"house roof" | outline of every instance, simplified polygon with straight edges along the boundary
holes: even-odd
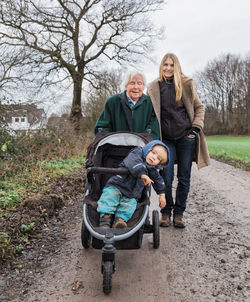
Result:
[[[45,114],[45,113],[44,109],[40,108],[39,108],[34,104],[15,104],[11,105],[1,105],[3,111],[3,115],[7,123],[11,123],[13,117],[27,117],[28,122],[32,125],[38,123],[44,118]]]

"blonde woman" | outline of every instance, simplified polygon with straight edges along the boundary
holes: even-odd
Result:
[[[193,80],[187,77],[183,73],[179,61],[176,55],[168,52],[162,59],[159,70],[159,77],[149,84],[147,92],[151,99],[160,126],[161,140],[168,146],[170,153],[170,161],[167,169],[163,169],[162,173],[166,186],[166,205],[161,211],[162,216],[159,224],[163,227],[169,226],[171,222],[171,217],[173,214],[173,223],[175,227],[184,228],[186,225],[183,215],[186,208],[186,203],[190,187],[190,182],[192,161],[195,160],[199,168],[209,165],[210,161],[206,141],[202,130],[204,123],[204,106],[200,100],[195,90]],[[177,174],[178,184],[176,190],[175,203],[172,194],[172,185],[174,178],[174,164],[177,163]]]

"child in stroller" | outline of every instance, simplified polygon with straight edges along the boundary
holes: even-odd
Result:
[[[127,222],[132,216],[136,208],[137,203],[137,199],[141,197],[144,186],[149,186],[152,184],[159,197],[159,204],[160,208],[164,208],[166,204],[165,193],[165,186],[164,181],[157,170],[161,165],[166,164],[168,157],[168,150],[165,144],[158,140],[155,140],[150,142],[143,147],[138,147],[132,150],[125,158],[120,165],[120,167],[128,168],[129,174],[127,175],[116,175],[111,177],[106,184],[103,190],[103,192],[98,202],[97,212],[100,213],[100,227],[107,228],[111,226],[112,216],[113,214],[115,216],[113,226],[115,228],[127,228]]]
[[[107,294],[111,292],[112,284],[112,275],[115,271],[115,253],[116,249],[138,249],[142,246],[143,233],[153,233],[153,248],[158,248],[160,243],[159,214],[157,210],[152,210],[152,225],[150,222],[149,212],[150,198],[150,186],[145,186],[141,179],[144,188],[140,197],[137,201],[136,209],[131,217],[127,222],[127,228],[104,228],[100,227],[100,215],[97,211],[98,203],[103,189],[112,175],[128,175],[128,169],[123,167],[118,167],[131,150],[137,147],[143,147],[152,140],[150,133],[114,132],[108,132],[100,131],[93,142],[88,146],[86,162],[87,174],[85,196],[83,202],[83,215],[81,231],[81,239],[83,247],[87,249],[91,247],[97,249],[102,249],[102,260],[101,271],[103,275],[103,291]]]

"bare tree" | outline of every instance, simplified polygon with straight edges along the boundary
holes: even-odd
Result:
[[[66,84],[73,83],[73,98],[71,112],[71,118],[78,125],[82,117],[81,106],[83,80],[87,81],[93,85],[99,69],[110,60],[121,64],[125,62],[135,62],[138,58],[142,59],[152,48],[154,39],[161,36],[163,30],[155,28],[150,20],[150,14],[162,7],[164,0],[54,0],[47,1],[34,0],[0,0],[0,37],[2,42],[13,47],[21,47],[32,50],[34,67],[32,71],[37,73],[36,80],[41,80],[45,83],[57,83],[64,80]]]
[[[30,73],[26,67],[25,69],[25,65],[28,66],[29,58],[29,53],[25,52],[25,50],[20,48],[15,48],[4,45],[0,40],[0,87],[2,95],[4,93],[10,94],[11,89],[16,89],[20,83],[24,83],[26,80],[26,78]],[[19,73],[21,65],[23,67],[22,72],[22,77]]]
[[[93,129],[96,122],[104,107],[104,104],[108,97],[114,94],[121,92],[121,72],[119,69],[117,70],[104,71],[96,77],[96,88],[90,88],[90,90],[87,94],[87,98],[83,107],[83,113],[86,121],[85,124],[88,128]]]
[[[215,117],[217,116],[220,121],[223,128],[229,133],[241,133],[245,131],[242,121],[245,121],[246,109],[246,105],[243,100],[245,100],[247,93],[247,88],[249,84],[249,76],[247,76],[247,68],[246,61],[239,56],[230,54],[227,54],[210,61],[207,65],[204,71],[196,74],[198,90],[202,97],[205,101],[207,106],[210,107],[209,111],[213,113],[213,121],[211,118],[211,123],[216,122]],[[214,108],[217,112],[216,116],[211,108]]]
[[[241,114],[240,112],[241,117],[240,118],[242,121],[245,133],[248,134],[250,133],[250,52],[245,58],[242,70],[242,75],[244,75],[242,81],[242,89],[243,95],[241,105],[242,111],[245,113]]]

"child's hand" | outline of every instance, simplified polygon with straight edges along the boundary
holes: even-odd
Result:
[[[147,186],[149,186],[153,183],[155,182],[147,176],[148,175],[143,174],[142,173],[141,178],[143,181],[145,186],[149,185]]]
[[[165,207],[166,205],[166,200],[164,192],[163,194],[160,194],[159,197],[159,206],[161,209]]]

